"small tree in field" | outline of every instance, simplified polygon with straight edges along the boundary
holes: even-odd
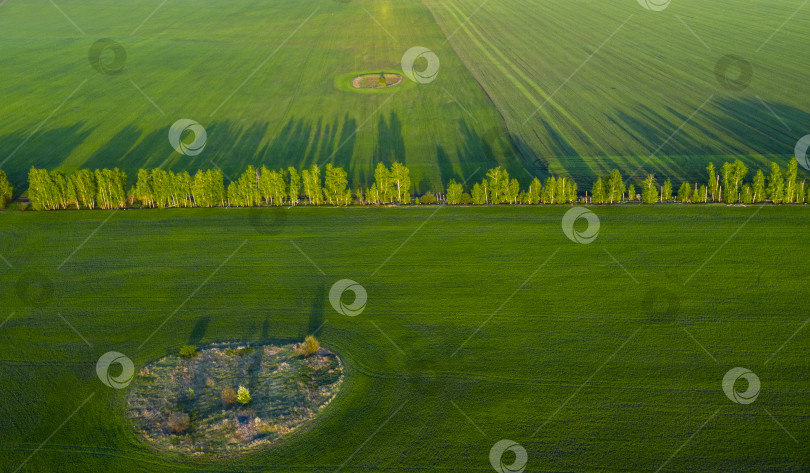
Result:
[[[190,419],[188,414],[182,413],[172,413],[169,417],[168,422],[168,426],[171,433],[177,434],[181,434],[187,431],[190,425]]]
[[[648,204],[653,204],[657,202],[659,195],[656,180],[653,174],[649,174],[644,181],[642,189],[642,199],[643,203]]]
[[[304,356],[309,356],[315,353],[320,349],[320,345],[317,339],[313,336],[309,334],[302,343],[297,346],[295,350],[296,354]]]
[[[670,179],[667,179],[664,183],[662,187],[661,194],[661,199],[662,201],[666,201],[671,200],[672,196],[672,184]]]
[[[227,388],[222,391],[221,396],[223,403],[227,405],[231,405],[237,402],[237,395],[236,391],[232,388]]]
[[[244,405],[250,403],[251,399],[249,390],[245,387],[240,385],[237,394],[236,398],[238,402]]]
[[[683,182],[678,191],[677,195],[677,199],[684,203],[691,201],[692,190],[690,184],[687,182]]]

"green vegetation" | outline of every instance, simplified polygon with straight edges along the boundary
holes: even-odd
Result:
[[[0,209],[4,209],[9,201],[12,199],[13,193],[13,188],[9,181],[8,181],[6,173],[0,169]]]
[[[155,14],[156,4],[141,0],[110,8],[92,8],[80,0],[65,0],[57,5],[86,33],[79,32],[49,1],[33,0],[29,2],[4,2],[1,41],[10,46],[0,51],[0,63],[5,64],[3,80],[3,114],[0,118],[0,162],[16,188],[23,188],[29,166],[72,172],[82,168],[118,168],[134,179],[139,168],[163,168],[177,173],[207,168],[214,162],[225,174],[234,177],[251,165],[273,169],[331,164],[345,169],[351,181],[368,188],[376,163],[408,162],[416,192],[423,193],[449,179],[502,164],[479,139],[489,129],[504,124],[497,110],[454,51],[428,9],[417,0],[381,4],[360,0],[350,3],[315,0],[283,0],[258,4],[249,0],[234,0],[218,6],[165,3]],[[401,72],[401,57],[412,44],[429,46],[441,59],[441,70],[434,84],[417,84],[407,78],[397,87],[352,89],[351,78],[366,72]],[[168,128],[179,118],[195,119],[207,130],[208,140],[201,155],[193,157],[176,154],[167,139]],[[88,63],[88,50],[96,40],[108,37],[119,43],[127,55],[123,70],[117,75],[102,75]],[[41,128],[37,127],[65,100],[64,104]],[[384,28],[377,25],[362,8],[366,9]],[[447,89],[459,104],[448,100]]]
[[[197,355],[197,347],[193,345],[183,345],[179,351],[179,355],[184,358],[191,358]]]
[[[69,176],[57,171],[49,171],[32,168],[29,174],[29,192],[35,210],[65,209],[69,207],[93,209],[97,201],[105,209],[138,205],[145,208],[234,206],[239,207],[298,205],[302,188],[308,205],[385,204],[389,203],[408,204],[412,202],[410,169],[396,161],[389,169],[380,162],[375,170],[374,181],[370,188],[351,191],[345,169],[327,164],[322,179],[320,168],[314,165],[300,172],[291,167],[287,171],[249,166],[236,181],[229,183],[226,193],[221,171],[197,171],[193,179],[186,171],[177,174],[159,169],[138,171],[138,180],[127,195],[123,192],[127,176],[117,170],[81,170]],[[626,200],[624,179],[616,168],[606,178],[598,177],[589,194],[578,196],[576,182],[562,178],[549,177],[544,187],[536,177],[523,192],[517,179],[511,178],[507,170],[498,167],[489,170],[482,181],[473,185],[470,194],[464,193],[464,186],[451,179],[444,199],[450,204],[519,204],[530,205],[581,202],[601,204],[621,203],[634,198],[635,188],[631,185]],[[769,201],[775,203],[804,203],[810,194],[810,186],[797,181],[798,162],[794,157],[788,164],[784,177],[778,164],[772,162],[766,190],[764,174],[759,169],[751,184],[743,181],[749,169],[740,161],[723,163],[721,175],[715,175],[713,162],[707,168],[713,202],[748,204]],[[655,175],[649,173],[642,184],[642,201],[647,204],[672,201],[673,184],[668,177],[659,188]],[[696,187],[693,193],[689,183],[683,182],[676,197],[682,202],[708,202],[708,190]],[[427,192],[417,199],[419,204],[430,205],[438,202],[435,193]]]
[[[531,171],[567,177],[590,189],[597,178],[617,168],[638,187],[647,174],[672,177],[673,182],[704,180],[704,169],[709,162],[741,160],[750,168],[764,168],[770,160],[785,166],[810,119],[810,98],[803,93],[810,51],[803,47],[808,36],[797,15],[781,29],[802,2],[779,0],[755,3],[739,0],[720,3],[695,0],[652,3],[669,5],[663,12],[646,11],[635,1],[621,2],[500,0],[483,4],[477,0],[428,0],[424,1],[455,50],[502,115],[507,142],[514,144],[514,156]],[[753,76],[746,89],[729,91],[715,76],[716,63],[726,54],[738,55],[752,64]],[[739,72],[733,67],[727,73],[733,81]],[[525,180],[525,173],[510,169],[518,177]]]
[[[250,392],[245,386],[240,385],[237,391],[237,395],[236,399],[240,404],[245,405],[251,402]]]
[[[51,279],[57,293],[48,305],[31,308],[12,290],[0,292],[0,307],[15,313],[0,329],[1,403],[3,464],[16,468],[91,394],[96,393],[26,464],[27,470],[78,472],[105,470],[165,472],[233,469],[245,472],[282,464],[287,472],[334,471],[402,405],[407,402],[342,470],[347,472],[376,471],[379,467],[486,472],[493,439],[510,438],[527,448],[532,471],[655,471],[719,408],[719,413],[667,464],[670,471],[804,470],[806,455],[762,409],[766,408],[797,439],[810,438],[810,424],[804,422],[810,339],[802,330],[767,364],[763,364],[808,318],[806,233],[810,217],[806,206],[766,206],[750,219],[756,209],[736,206],[591,206],[602,222],[598,238],[589,246],[570,242],[559,227],[566,208],[549,206],[515,207],[296,208],[288,210],[284,232],[266,237],[251,226],[251,212],[274,213],[273,209],[173,209],[116,212],[59,271],[55,270],[112,212],[5,212],[0,218],[13,237],[0,240],[0,252],[15,268],[0,273],[1,287],[14,288],[21,276],[36,270]],[[152,450],[133,433],[124,411],[129,392],[147,380],[138,375],[127,390],[110,389],[99,382],[93,370],[100,354],[114,349],[132,358],[137,371],[185,345],[229,341],[255,346],[281,339],[295,344],[323,324],[317,339],[340,354],[345,364],[345,386],[321,415],[274,447],[227,462],[202,457],[184,460]],[[750,367],[762,380],[762,391],[754,405],[733,404],[721,391],[722,374],[734,366]],[[368,308],[358,317],[337,315],[327,299],[330,285],[348,276],[368,289]],[[243,379],[224,378],[218,386],[194,385],[197,400],[209,399],[215,412],[241,410],[239,402],[226,406],[218,398],[225,387],[247,386],[254,400],[246,408],[253,409],[262,391]],[[138,351],[138,347],[245,240],[249,241]],[[495,316],[454,356],[450,356],[507,299]],[[91,350],[57,315],[58,311],[96,348]],[[451,400],[488,435],[483,437],[451,404]],[[291,239],[327,274],[323,275],[290,244]],[[607,249],[637,281],[638,285],[603,251]],[[369,321],[373,322],[405,352],[401,354]],[[650,312],[647,294],[664,307]],[[685,332],[684,328],[718,361],[714,362]],[[637,329],[641,329],[617,354],[613,354]],[[174,386],[182,401],[187,387]],[[529,278],[559,248],[559,253]],[[535,438],[531,434],[551,417]]]
[[[64,212],[2,212],[0,222],[0,400],[0,464],[10,471],[282,471],[287,472],[490,471],[487,455],[495,439],[511,438],[528,449],[529,471],[810,471],[807,454],[808,299],[807,206],[743,206],[810,202],[809,174],[793,160],[794,146],[809,124],[807,14],[800,0],[679,0],[660,13],[642,9],[637,2],[482,0],[148,2],[0,1],[3,103],[0,130],[0,209],[19,197],[18,208]],[[436,81],[422,85],[408,79],[391,88],[385,75],[370,78],[374,87],[354,89],[352,79],[370,71],[400,71],[403,52],[415,44],[431,49],[442,62]],[[758,373],[764,389],[754,405],[733,404],[719,388],[723,373],[738,365]],[[601,224],[591,245],[574,244],[559,229],[568,204],[590,205]],[[367,308],[357,317],[338,315],[329,303],[329,287],[347,277],[367,288]],[[197,120],[209,137],[200,155],[180,155],[167,140],[168,129],[180,118]],[[137,374],[129,387],[111,388],[118,364],[101,380],[96,375],[98,356],[113,349],[133,359]],[[117,75],[88,63],[88,50],[102,38],[112,38],[128,56]],[[307,335],[317,332],[324,344],[345,355],[346,390],[323,393],[314,381],[341,382],[333,360],[325,364]],[[748,86],[733,91],[715,67],[726,53],[749,61],[754,75]],[[271,448],[223,461],[216,451],[240,451],[257,438],[272,440],[289,433]],[[333,404],[295,432],[277,420],[299,421],[327,397]],[[216,362],[184,349],[222,341]],[[149,367],[168,358],[170,376],[155,376]],[[195,377],[188,366],[204,366],[216,375]],[[285,389],[306,394],[277,403]],[[284,346],[283,353],[245,347],[251,346]],[[143,407],[142,425],[127,415]]]
[[[300,355],[305,357],[310,356],[316,353],[320,348],[320,344],[316,338],[312,335],[308,335],[303,342],[296,347],[296,353]]]
[[[44,0],[4,3],[3,49],[5,114],[0,119],[0,160],[16,189],[23,188],[30,165],[69,173],[82,168],[117,168],[134,178],[138,169],[161,166],[176,173],[207,168],[212,161],[228,175],[236,175],[251,165],[273,169],[331,163],[346,170],[349,180],[366,189],[378,163],[406,162],[412,172],[414,193],[436,192],[451,179],[462,182],[477,170],[503,166],[526,187],[534,176],[544,181],[549,175],[562,176],[590,190],[597,177],[617,168],[638,187],[647,173],[671,177],[674,182],[702,180],[706,163],[741,159],[750,169],[762,167],[771,159],[784,167],[808,119],[809,99],[802,91],[809,55],[799,23],[789,23],[757,54],[753,53],[797,9],[791,0],[778,0],[764,4],[735,0],[725,3],[684,0],[657,14],[643,10],[636,2],[612,3],[500,0],[483,5],[473,0],[410,0],[381,5],[365,0],[350,3],[284,0],[261,5],[260,15],[250,0],[235,0],[219,6],[189,9],[183,4],[166,3],[155,15],[153,3],[138,0],[113,9],[94,9],[79,0],[67,0],[59,6],[85,34]],[[367,72],[401,72],[400,58],[410,45],[428,46],[442,60],[436,81],[421,85],[406,79],[396,87],[354,90],[351,79]],[[208,141],[201,155],[189,157],[174,152],[167,140],[168,127],[180,116],[197,120],[208,130]],[[748,89],[733,93],[722,88],[712,74],[717,60],[726,53],[738,54],[754,64],[754,78]],[[100,75],[86,60],[93,41],[111,36],[127,53],[120,75]],[[714,97],[671,139],[667,138],[713,93]],[[676,17],[677,14],[711,48],[709,52]],[[792,131],[788,131],[758,100],[759,96]]]

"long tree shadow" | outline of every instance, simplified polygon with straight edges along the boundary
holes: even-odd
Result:
[[[396,112],[391,112],[387,121],[383,115],[379,117],[377,129],[377,138],[376,147],[374,153],[374,163],[382,163],[389,166],[394,162],[406,163],[404,139],[402,133],[402,123]]]
[[[207,328],[210,322],[210,316],[203,316],[198,318],[189,336],[187,345],[198,345],[203,339],[207,330]]]
[[[28,172],[33,165],[39,168],[55,169],[83,143],[92,133],[93,129],[86,129],[82,121],[70,126],[51,129],[31,135],[27,132],[16,132],[0,137],[0,162],[6,161],[2,167],[14,188],[14,195],[18,196],[27,189],[27,182]]]
[[[653,146],[648,143],[660,142],[649,150],[651,156],[636,178],[640,179],[644,173],[652,173],[661,178],[671,177],[676,185],[679,181],[700,182],[705,181],[705,168],[709,161],[718,161],[717,156],[728,156],[727,160],[740,159],[752,170],[763,169],[767,175],[768,161],[773,160],[784,166],[793,155],[795,144],[804,133],[796,130],[810,130],[810,114],[793,106],[776,103],[762,103],[758,99],[722,97],[714,100],[713,108],[708,107],[692,118],[671,108],[665,109],[678,119],[670,121],[646,106],[637,105],[638,112],[631,115],[623,111],[610,119],[642,146]],[[628,160],[623,168],[618,161],[613,160],[619,170],[632,172],[636,170]]]
[[[322,281],[314,292],[315,296],[311,306],[307,330],[307,334],[312,334],[318,331],[322,326],[324,322],[325,292],[325,285]]]

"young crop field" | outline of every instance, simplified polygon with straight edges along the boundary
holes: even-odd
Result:
[[[810,297],[810,212],[809,0],[228,0],[0,0],[0,473],[69,472],[671,472],[810,471]]]
[[[141,26],[157,5],[143,1],[119,3],[70,0],[58,4],[80,28],[81,32],[46,0],[3,3],[0,60],[4,65],[2,113],[0,119],[0,167],[9,174],[16,187],[25,188],[26,173],[31,166],[70,169],[117,166],[133,177],[140,166],[178,170],[220,167],[227,174],[241,172],[247,164],[281,167],[331,163],[344,167],[354,182],[369,182],[376,163],[407,162],[421,191],[440,187],[442,180],[498,165],[491,154],[484,153],[479,136],[500,122],[499,114],[445,39],[429,12],[419,1],[346,3],[334,1],[240,0],[225,2],[168,2]],[[416,87],[414,82],[373,94],[359,92],[350,86],[353,78],[362,73],[400,72],[403,53],[415,45],[429,45],[441,59],[441,76],[437,83]],[[185,117],[204,125],[208,139],[203,153],[192,157],[176,153],[166,138],[172,123]],[[116,41],[125,55],[120,73],[98,73],[88,61],[88,49],[105,37]],[[117,66],[114,48],[106,48],[101,58],[112,68]],[[58,107],[58,111],[38,129],[38,125]]]
[[[248,164],[300,168],[329,162],[347,169],[351,181],[367,186],[376,163],[406,162],[413,171],[415,191],[438,191],[452,178],[462,182],[475,172],[501,164],[525,184],[534,176],[558,175],[578,180],[582,189],[614,167],[638,183],[647,171],[678,182],[703,178],[706,162],[742,159],[752,168],[763,167],[769,159],[785,165],[797,141],[810,129],[805,79],[810,52],[806,47],[807,15],[792,14],[798,5],[793,0],[710,2],[683,0],[660,12],[644,10],[637,2],[491,0],[480,5],[473,0],[376,2],[362,0],[346,1],[237,0],[225,3],[176,1],[155,5],[150,2],[61,1],[4,1],[0,18],[3,108],[0,117],[0,162],[17,188],[24,188],[26,173],[31,166],[67,170],[118,166],[132,177],[138,168],[164,166],[175,171],[219,167],[227,174],[241,172]],[[402,73],[402,57],[411,47],[423,47],[436,54],[438,73],[423,84],[406,78],[401,86],[367,90],[355,89],[350,82],[360,74]],[[197,121],[208,132],[204,153],[192,156],[176,153],[166,139],[170,126],[181,118]],[[422,56],[414,67],[426,67]]]
[[[670,6],[661,12],[642,10],[636,1],[602,1],[578,0],[559,2],[508,0],[486,2],[469,21],[463,22],[481,4],[476,0],[425,0],[441,27],[451,38],[450,43],[491,98],[518,149],[530,149],[541,161],[535,165],[558,175],[568,175],[586,183],[616,167],[628,175],[642,169],[677,180],[702,178],[707,162],[733,156],[756,168],[769,157],[781,163],[792,156],[796,142],[810,126],[810,100],[806,91],[806,66],[810,60],[810,50],[806,48],[810,18],[798,14],[783,28],[779,29],[801,3],[785,0],[712,2],[689,0],[675,2],[649,1]]]
[[[525,447],[528,471],[804,471],[808,469],[808,298],[808,216],[804,207],[647,206],[593,207],[602,225],[590,245],[569,241],[560,225],[569,207],[531,207],[367,209],[300,208],[288,210],[197,209],[37,213],[5,211],[0,252],[11,266],[1,273],[0,365],[0,455],[3,471],[330,471],[490,471],[490,448],[503,438]],[[186,346],[233,342],[258,346],[301,341],[310,332],[342,358],[347,375],[335,400],[314,420],[272,446],[236,458],[182,457],[153,450],[127,423],[127,390],[104,386],[95,372],[98,357],[111,350],[128,356],[137,370]],[[751,370],[762,384],[754,403],[732,402],[722,389],[723,376],[736,366]],[[331,304],[330,288],[348,278],[365,287],[367,299],[360,315],[344,315]]]

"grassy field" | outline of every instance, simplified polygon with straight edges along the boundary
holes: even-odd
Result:
[[[258,234],[249,210],[206,210],[32,213],[3,212],[0,253],[9,262],[0,273],[0,400],[0,471],[12,472],[29,457],[21,471],[97,472],[258,471],[318,472],[425,471],[490,472],[489,450],[504,437],[522,444],[528,452],[528,471],[657,471],[763,471],[806,471],[810,468],[808,406],[808,331],[797,331],[808,318],[808,212],[806,207],[672,206],[593,207],[602,224],[596,241],[586,246],[569,241],[560,229],[565,207],[538,207],[358,209],[298,208],[287,211],[284,217],[259,215],[285,224],[275,235]],[[109,350],[123,352],[139,367],[191,343],[296,341],[321,326],[319,340],[342,356],[347,374],[341,393],[316,421],[271,448],[232,461],[180,460],[153,452],[138,440],[126,420],[124,391],[103,386],[94,372],[97,358]],[[760,395],[752,405],[733,404],[720,389],[724,373],[737,365],[752,370],[763,381]],[[353,278],[368,290],[368,303],[363,314],[351,318],[334,312],[327,297],[333,282]],[[16,294],[19,280],[52,281],[53,295],[29,306]]]
[[[589,182],[615,167],[630,175],[641,165],[648,171],[675,179],[703,179],[707,161],[719,162],[741,158],[752,167],[761,167],[764,160],[772,159],[783,164],[792,156],[796,141],[810,129],[810,99],[803,92],[810,52],[802,46],[807,43],[810,15],[795,12],[802,2],[792,0],[707,2],[698,0],[674,1],[662,12],[645,11],[634,1],[563,1],[494,0],[483,5],[478,0],[425,0],[453,46],[503,116],[518,148],[532,150],[551,172]],[[716,64],[725,55],[737,55],[751,64],[753,76],[745,90],[728,90],[715,77]],[[736,80],[740,70],[731,66],[725,77]]]
[[[0,53],[4,69],[0,123],[0,163],[65,99],[70,98],[2,167],[21,188],[30,165],[65,168],[117,166],[133,174],[141,166],[157,167],[168,159],[168,170],[210,168],[214,163],[229,175],[239,173],[248,165],[301,166],[331,162],[346,168],[354,185],[369,184],[376,162],[408,162],[417,189],[427,190],[444,180],[498,164],[491,154],[485,153],[477,137],[502,120],[463,63],[455,55],[425,6],[415,1],[380,4],[372,2],[298,1],[167,2],[141,26],[158,5],[143,1],[115,4],[109,2],[66,0],[57,4],[80,27],[84,35],[46,0],[4,3],[1,15],[0,41],[7,45]],[[431,84],[395,88],[384,94],[364,94],[350,88],[350,79],[362,72],[399,71],[402,55],[413,45],[427,45],[441,57],[441,75]],[[176,154],[166,138],[170,125],[182,117],[196,120],[207,129],[208,139],[204,153],[193,158]],[[111,38],[123,46],[127,56],[124,70],[119,75],[101,75],[89,65],[88,50],[100,38]],[[335,77],[347,75],[343,88],[335,86]]]
[[[526,184],[532,175],[556,174],[575,178],[583,189],[598,175],[616,166],[629,176],[655,152],[644,169],[674,179],[702,179],[706,161],[742,158],[754,167],[771,158],[785,165],[797,140],[810,130],[810,100],[805,92],[808,16],[801,12],[791,17],[800,4],[799,0],[708,2],[685,0],[655,14],[632,2],[489,0],[416,1],[236,0],[224,3],[187,1],[112,3],[98,0],[24,1],[3,1],[0,22],[3,108],[0,112],[0,163],[21,191],[30,165],[49,168],[119,167],[129,172],[164,164],[172,170],[220,167],[231,176],[250,164],[276,167],[331,162],[346,168],[354,185],[368,185],[376,162],[404,161],[411,168],[417,193],[438,189],[452,177],[459,181],[501,163]],[[365,72],[399,71],[402,54],[414,45],[432,49],[442,62],[437,79],[429,84],[406,83],[390,90],[361,93],[348,86],[352,77]],[[182,117],[199,121],[209,133],[205,152],[193,158],[175,154],[166,137],[170,125]],[[722,88],[713,74],[717,61],[726,54],[737,54],[752,63],[753,77],[748,89],[736,92]],[[102,37],[116,40],[127,53],[123,71],[116,75],[100,74],[88,62],[89,48]]]

